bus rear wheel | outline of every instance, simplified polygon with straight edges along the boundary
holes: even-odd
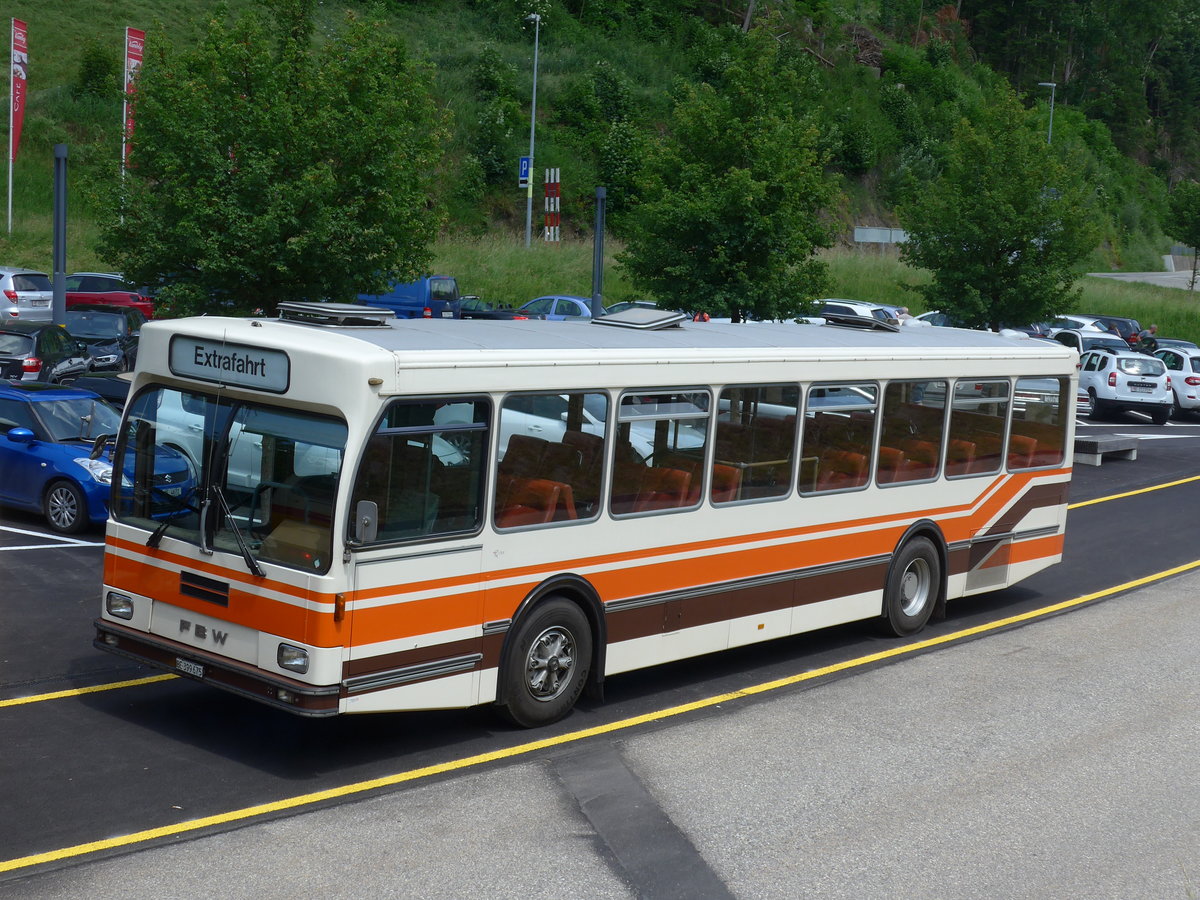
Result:
[[[585,685],[590,671],[592,655],[592,635],[587,617],[577,605],[557,596],[538,606],[524,620],[518,629],[502,677],[504,690],[502,712],[511,722],[523,727],[536,727],[552,723],[564,717],[573,707]]]
[[[924,537],[915,537],[905,544],[893,560],[884,593],[884,624],[887,631],[894,636],[907,636],[920,631],[928,622],[933,612],[940,591],[942,574],[939,554],[932,541]]]

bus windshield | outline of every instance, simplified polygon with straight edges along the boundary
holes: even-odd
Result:
[[[332,524],[348,426],[337,418],[156,385],[139,393],[132,403],[118,451],[126,460],[125,472],[133,472],[132,490],[121,491],[114,513],[117,520],[151,530],[150,546],[155,546],[164,535],[198,544],[203,550],[221,550],[241,555],[253,571],[258,560],[319,572],[328,571],[332,548]],[[182,453],[193,467],[195,490],[187,496],[170,495],[156,466],[155,448],[164,446]],[[162,500],[169,498],[176,509],[166,517],[161,516]]]

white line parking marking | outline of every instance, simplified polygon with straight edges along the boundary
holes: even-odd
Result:
[[[87,547],[103,547],[105,542],[90,542],[7,526],[0,526],[0,532],[6,532],[40,538],[58,543],[4,547],[0,547],[0,551],[14,550],[41,549],[58,546],[64,544],[68,546]]]

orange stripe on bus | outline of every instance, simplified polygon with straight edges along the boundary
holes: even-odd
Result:
[[[908,523],[921,518],[937,518],[949,542],[966,539],[1006,508],[1035,479],[1067,470],[1043,471],[995,478],[971,503],[955,506],[693,542],[671,547],[655,547],[495,571],[409,582],[346,594],[349,601],[395,598],[404,601],[354,610],[354,644],[362,645],[461,628],[477,627],[481,622],[509,618],[531,588],[549,575],[598,566],[588,577],[606,600],[618,600],[746,579],[841,561],[890,554]],[[113,553],[105,553],[105,582],[132,589],[184,608],[321,647],[340,646],[348,641],[343,624],[333,622],[333,593],[311,591],[163,551],[149,549],[138,543],[108,538],[111,547],[230,580],[230,608],[214,609],[211,604],[180,595],[178,571]],[[1062,553],[1062,535],[1020,543],[1020,562]],[[257,584],[329,609],[311,610],[254,592]],[[856,526],[856,532],[813,539],[812,535]],[[479,582],[480,588],[455,594],[436,592]],[[684,554],[682,559],[648,562],[664,554]],[[988,566],[1003,564],[1003,554],[998,554],[986,562]],[[419,600],[405,597],[419,591],[435,594]],[[763,540],[780,542],[765,547],[744,547]],[[494,582],[512,579],[518,583],[500,586]]]

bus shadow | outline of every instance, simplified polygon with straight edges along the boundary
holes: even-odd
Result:
[[[130,728],[130,734],[155,733],[171,745],[169,755],[203,764],[211,756],[224,758],[287,783],[306,782],[316,790],[516,748],[527,744],[670,709],[898,647],[1016,613],[1047,599],[1036,591],[1019,587],[951,604],[947,619],[908,639],[885,637],[872,622],[859,622],[719,652],[611,677],[606,681],[603,702],[582,698],[571,715],[557,724],[529,731],[507,724],[490,705],[469,709],[369,714],[316,719],[303,718],[183,678],[134,688],[83,695],[78,701]],[[822,683],[819,679],[795,686],[801,690]]]

